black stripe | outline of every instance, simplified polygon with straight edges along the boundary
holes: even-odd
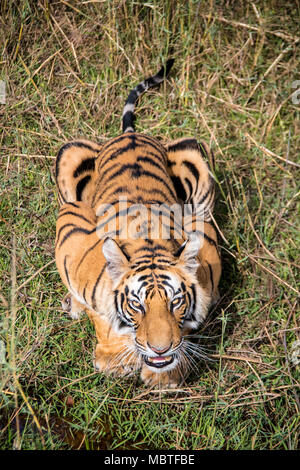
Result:
[[[101,171],[101,183],[103,183],[103,179],[104,181],[106,174],[107,176],[107,173],[116,168],[121,164],[119,163],[115,163],[113,164],[108,168],[104,171]],[[110,163],[110,160],[109,161]]]
[[[213,273],[212,268],[209,262],[207,261],[206,261],[209,268],[210,278],[210,279],[212,286],[212,290],[214,290],[214,286]]]
[[[131,176],[132,177],[137,179],[142,176],[148,177],[152,179],[160,181],[163,186],[168,190],[172,197],[176,200],[177,196],[174,192],[171,186],[167,184],[167,181],[156,174],[147,170],[145,170],[139,165],[135,163],[136,164],[129,164],[121,165],[123,166],[109,177],[112,179],[114,179],[120,176],[127,171],[130,170],[132,171]]]
[[[184,139],[184,140],[174,144],[170,145],[167,147],[167,151],[171,151],[188,150],[195,150],[199,151],[199,147],[198,143],[196,139],[192,138],[193,139]]]
[[[68,202],[68,204],[69,204],[76,208],[80,208],[80,205],[75,203],[76,202]]]
[[[57,242],[59,241],[60,235],[63,229],[67,227],[75,227],[76,225],[72,223],[68,223],[64,225],[63,225],[59,230],[57,234]]]
[[[86,294],[86,289],[88,282],[89,281],[87,281],[84,288],[83,292],[82,296],[83,294],[83,298],[86,303],[87,303]]]
[[[158,250],[162,250],[168,252],[169,252],[168,248],[165,247],[159,244],[155,244],[157,245],[150,247],[148,245],[144,245],[135,250],[135,255],[141,251],[147,251],[153,253],[153,256],[157,256],[158,254],[163,256],[165,254],[159,253],[157,253]],[[150,240],[146,240],[144,241],[148,241]]]
[[[197,181],[199,180],[199,172],[195,165],[191,162],[187,160],[184,160],[182,163],[189,169]]]
[[[145,264],[144,266],[140,266],[136,268],[133,268],[135,272],[140,272],[147,269],[154,270],[158,269],[162,270],[166,270],[170,267],[167,265],[163,265],[154,263],[148,264],[147,265],[145,260]]]
[[[147,299],[150,294],[154,294],[155,290],[154,292],[153,288],[154,290],[154,286],[149,286],[149,287],[146,293],[145,298]]]
[[[160,159],[160,164],[153,160],[155,159],[148,157],[150,156],[139,156],[137,159],[138,162],[142,162],[147,163],[157,168],[169,177],[168,172],[167,174],[166,169],[162,163]]]
[[[172,176],[171,178],[178,198],[184,202],[187,200],[187,197],[185,189],[180,178],[176,176]]]
[[[81,201],[82,193],[88,183],[91,179],[91,177],[92,176],[88,175],[86,176],[80,180],[76,186],[76,199],[77,201]]]
[[[99,239],[90,247],[90,248],[86,250],[84,254],[77,265],[75,272],[75,276],[77,273],[79,268],[86,257],[89,253],[90,252],[103,240]]]
[[[151,204],[155,205],[159,205],[158,206],[162,204],[161,201],[153,200],[146,200],[141,197],[142,196],[137,196],[137,198],[135,199],[120,199],[114,200],[109,203],[103,204],[101,206],[101,213],[99,213],[99,207],[97,210],[97,214],[95,214],[99,217],[102,216],[113,206],[120,204],[120,205],[126,203],[131,204],[135,206]],[[122,193],[124,188],[122,186]],[[136,209],[135,207],[134,210]]]
[[[93,309],[96,310],[97,306],[95,300],[96,289],[97,289],[99,283],[104,272],[106,267],[106,263],[105,263],[97,279],[93,289],[91,298]]]
[[[125,296],[123,292],[121,292],[120,295],[120,305],[122,313],[124,313],[124,305],[126,298],[125,300]]]
[[[118,297],[119,293],[118,291],[115,291],[115,299],[114,297],[115,308],[118,315],[118,320],[121,328],[127,326],[132,326],[132,323],[128,319],[124,313],[122,309],[121,310],[118,303],[119,301]],[[124,302],[123,298],[124,298],[124,294],[121,293],[120,298],[121,296],[121,303],[123,299],[123,303]]]
[[[182,244],[174,254],[174,257],[177,258],[181,255],[187,243],[187,241],[183,242]]]
[[[211,189],[210,188],[198,202],[196,197],[195,200],[195,204],[201,206],[201,210],[205,212],[209,212],[208,211],[214,202],[214,188]]]
[[[143,175],[152,178],[161,182],[165,188],[167,188],[169,192],[176,202],[177,198],[177,195],[175,194],[170,184],[168,187],[168,182],[161,178],[157,175],[151,172],[147,171],[143,171]],[[171,181],[170,182],[171,184]]]
[[[83,220],[89,223],[90,224],[91,224],[93,223],[84,216],[80,214],[78,214],[72,211],[66,211],[59,215],[59,217],[62,217],[66,215],[70,215],[81,218]]]
[[[143,155],[147,156],[154,157],[158,162],[163,163],[165,169],[167,168],[168,162],[165,157],[165,153],[164,150],[157,150],[156,153],[153,149],[149,150],[147,147],[143,146],[142,151],[143,151]]]
[[[126,135],[123,134],[119,136],[112,139],[105,144],[103,148],[103,151],[108,149],[112,145],[120,143],[122,141],[127,139],[135,141],[136,134],[130,134]]]
[[[138,296],[139,295],[142,288],[149,284],[149,282],[145,281],[143,281],[139,288],[137,292],[138,292]],[[142,275],[141,277],[143,277]]]
[[[139,144],[141,143],[154,148],[154,149],[162,155],[166,154],[165,153],[165,149],[155,140],[151,138],[151,137],[144,134],[135,134],[137,138],[137,143]]]
[[[190,199],[191,199],[191,198],[193,194],[193,187],[191,183],[188,179],[189,178],[185,178],[184,180],[188,187],[190,192],[189,196],[186,200],[186,201]]]
[[[133,112],[131,111],[127,111],[123,117],[122,131],[125,132],[125,130],[129,127],[131,127],[133,130],[133,132],[135,128],[134,126],[135,116]]]
[[[144,256],[138,259],[138,260],[134,262],[134,267],[138,267],[138,266],[146,264],[149,260],[149,259],[153,259],[153,256]]]
[[[200,152],[204,160],[208,160],[208,155],[206,151],[205,147],[201,142],[198,144]]]
[[[174,288],[168,281],[164,280],[162,282],[161,280],[161,284],[168,287],[172,290],[173,296],[175,291]]]
[[[119,140],[121,141],[125,139],[125,138],[129,140],[129,143],[128,143],[123,147],[115,149],[114,146],[115,143],[120,143],[114,141],[106,148],[104,153],[101,153],[101,157],[100,170],[101,168],[102,170],[106,163],[110,162],[115,159],[119,156],[131,150],[135,150],[138,145],[135,138],[135,134],[134,134],[126,136]],[[105,158],[108,157],[107,159]]]
[[[112,220],[121,216],[127,215],[128,211],[128,208],[122,210],[117,212],[111,216],[103,222],[96,226],[96,229],[97,231],[100,230],[107,224]]]
[[[190,310],[194,308],[196,304],[197,298],[196,289],[194,284],[192,284],[191,287],[192,292],[191,301]],[[192,312],[190,315],[191,320],[192,319],[195,318]]]
[[[136,164],[126,164],[120,165],[119,169],[110,176],[110,179],[114,179],[117,178],[125,173],[126,171],[131,170],[133,175],[133,173],[140,173],[142,169],[141,166],[135,163]]]
[[[202,204],[207,197],[208,197],[209,193],[211,193],[213,189],[213,184],[214,183],[210,182],[210,185],[208,189],[205,193],[201,198],[198,202],[197,200],[197,204]]]
[[[108,190],[113,189],[112,192],[107,195],[106,198],[108,201],[110,198],[111,197],[121,193],[129,194],[128,188],[125,186],[118,187],[115,189],[114,189],[117,183],[117,181],[115,181],[115,182],[108,186],[99,196],[97,200],[94,204],[95,206],[103,196]]]
[[[103,197],[104,194],[112,188],[116,186],[117,182],[114,182],[105,187],[100,194],[96,191],[93,197],[92,203],[92,207],[96,204],[97,204],[99,200]],[[96,197],[98,199],[95,201]]]
[[[84,233],[88,235],[89,235],[94,232],[95,232],[96,228],[96,227],[89,231],[89,230],[84,229],[82,228],[76,227],[70,231],[65,235],[63,239],[60,243],[59,248],[61,248],[61,247],[66,240],[72,235],[76,233]],[[74,224],[69,224],[72,225]]]
[[[149,274],[145,274],[147,275],[143,275],[138,278],[138,282],[140,282],[145,281],[145,280],[150,278],[152,276]]]
[[[151,86],[153,85],[150,85],[148,79],[145,79],[145,80],[138,84],[132,91],[136,93],[137,98],[143,93],[146,91],[149,86]]]
[[[134,263],[136,264],[140,264],[144,262],[148,259],[159,258],[160,253],[156,254],[158,255],[154,254],[146,254],[138,258],[138,260]]]
[[[174,63],[175,59],[171,58],[169,59],[168,59],[166,63],[159,71],[154,77],[156,79],[162,79],[169,74],[170,70]]]
[[[68,256],[67,254],[64,258],[64,269],[67,280],[69,286],[71,287],[69,277],[68,270],[67,272],[66,260]]]
[[[57,181],[58,196],[59,204],[61,205],[67,202],[59,186],[59,185]]]
[[[92,172],[95,168],[95,158],[86,158],[86,159],[81,162],[81,163],[74,172],[73,175],[74,178],[78,177],[83,172],[91,170]]]
[[[167,202],[168,203],[172,204],[173,200],[172,202],[168,197],[162,190],[155,188],[155,187],[151,189],[143,188],[137,185],[136,188],[137,191],[141,191],[148,194],[153,195],[153,193],[155,193],[159,195],[164,199],[163,203]]]
[[[191,310],[192,305],[192,301],[193,303],[191,295],[189,291],[186,291],[186,295],[187,295],[189,302],[190,308]]]
[[[132,89],[134,90],[131,90],[125,103],[125,107],[126,105],[127,104],[135,104],[136,100],[137,100],[138,96],[136,89]],[[141,91],[142,93],[144,90],[144,86]]]
[[[163,274],[159,274],[159,278],[166,279],[164,280],[169,280],[170,281],[171,280],[170,276]]]
[[[141,251],[147,251],[153,253],[154,253],[155,248],[151,247],[147,246],[149,245],[145,245],[141,247],[140,247],[136,250],[135,251],[135,255]]]

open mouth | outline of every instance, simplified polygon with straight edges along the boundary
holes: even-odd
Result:
[[[170,355],[168,356],[160,356],[148,357],[144,356],[144,360],[147,365],[151,367],[162,368],[170,364],[174,361],[174,355]]]

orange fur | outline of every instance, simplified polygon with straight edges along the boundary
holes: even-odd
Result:
[[[217,234],[210,220],[214,204],[214,180],[205,160],[213,162],[213,157],[205,144],[200,144],[193,138],[180,139],[165,145],[149,136],[134,132],[133,115],[134,104],[139,94],[163,80],[164,72],[164,67],[153,77],[148,78],[132,91],[127,100],[123,113],[123,134],[103,144],[98,144],[85,140],[78,140],[65,144],[59,151],[56,162],[56,177],[60,207],[56,230],[56,264],[62,280],[69,292],[62,305],[74,319],[86,310],[95,327],[98,344],[95,350],[94,365],[102,372],[126,375],[140,369],[142,379],[146,384],[173,387],[183,378],[201,354],[186,336],[192,329],[198,327],[205,318],[211,305],[218,300],[218,285],[221,273],[221,263],[217,243]],[[166,67],[167,73],[174,62],[170,60]],[[186,216],[183,231],[181,225],[182,215]]]
[[[120,375],[142,368],[141,377],[147,383],[159,383],[170,386],[175,385],[185,371],[173,370],[159,373],[148,368],[135,348],[135,339],[146,349],[148,344],[157,348],[166,348],[168,344],[178,345],[184,332],[179,327],[176,315],[171,314],[165,299],[161,299],[158,290],[153,298],[145,303],[146,314],[136,319],[136,331],[123,333],[115,327],[112,315],[114,308],[113,290],[117,287],[108,270],[103,252],[104,239],[99,238],[96,228],[104,220],[105,216],[96,217],[97,209],[101,203],[112,203],[116,199],[114,190],[123,187],[128,200],[137,203],[141,200],[149,208],[154,199],[161,198],[164,193],[169,204],[179,200],[171,177],[181,178],[183,186],[188,178],[194,184],[194,176],[189,174],[188,166],[183,167],[182,162],[191,161],[199,172],[198,186],[195,198],[202,198],[212,184],[207,165],[196,148],[184,148],[185,139],[170,144],[165,148],[159,143],[144,135],[136,135],[136,142],[141,141],[141,145],[127,150],[132,134],[121,138],[116,138],[102,146],[97,154],[91,152],[85,145],[98,149],[95,144],[85,141],[83,147],[73,144],[60,152],[60,165],[57,180],[59,191],[67,202],[62,203],[57,222],[56,261],[61,277],[71,295],[69,308],[71,316],[77,318],[80,313],[86,310],[95,326],[98,343],[95,353],[95,363],[98,369]],[[203,320],[210,304],[218,299],[218,284],[221,272],[221,265],[217,245],[216,232],[210,222],[210,214],[213,204],[213,194],[209,194],[209,212],[205,212],[208,220],[203,222],[202,246],[198,253],[197,279],[202,291],[204,307]],[[132,274],[131,267],[144,252],[145,238],[122,240],[115,238],[126,254],[118,266],[122,279],[116,279],[117,286]],[[155,240],[155,245],[165,246],[171,264],[167,272],[179,273],[187,284],[191,282],[190,273],[185,271],[185,261],[181,256],[174,266],[174,252],[186,238],[186,233],[182,239]],[[112,180],[110,173],[130,164],[133,169],[134,164],[144,158],[145,174],[136,179],[129,179],[126,173]],[[148,154],[154,154],[157,162],[161,161],[162,169],[156,181],[146,173],[154,170],[147,161]],[[87,175],[91,176],[82,193],[82,201],[76,201],[76,184]],[[88,168],[78,176],[73,176],[84,161],[92,156],[95,160],[94,169]],[[122,233],[123,219],[119,215],[116,227]],[[159,183],[164,172],[168,187]],[[146,266],[143,272],[146,276],[152,270]],[[119,201],[115,205],[116,210],[122,209]],[[114,159],[110,158],[119,152],[120,156]],[[114,168],[105,173],[106,168]],[[151,262],[155,266],[155,256]]]

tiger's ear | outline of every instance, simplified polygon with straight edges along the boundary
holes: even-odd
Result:
[[[189,239],[185,241],[178,250],[175,255],[178,259],[178,263],[182,264],[185,269],[189,272],[195,274],[197,271],[199,264],[197,258],[200,248],[201,248],[202,238],[194,232],[189,235]]]
[[[117,285],[121,280],[121,279],[126,273],[129,269],[129,260],[125,254],[119,246],[116,241],[110,238],[106,238],[103,243],[102,251],[107,263],[107,271],[114,284]]]

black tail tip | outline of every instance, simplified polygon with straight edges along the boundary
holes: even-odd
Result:
[[[174,58],[171,58],[167,60],[165,67],[165,73],[167,76],[169,72],[173,65],[175,60]]]

